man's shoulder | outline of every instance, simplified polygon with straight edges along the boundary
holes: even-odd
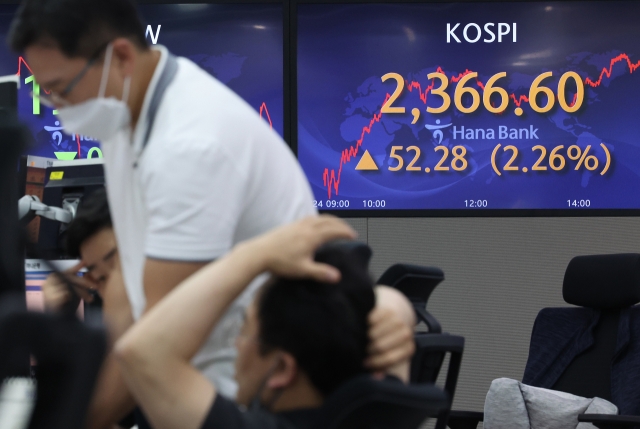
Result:
[[[200,114],[205,115],[214,112],[229,112],[230,110],[245,109],[253,110],[244,100],[220,81],[187,58],[177,57],[178,70],[172,83],[166,91],[171,99],[169,104],[182,111],[186,108],[192,114]],[[209,118],[210,122],[216,118]]]
[[[174,156],[176,149],[179,153],[183,148],[175,142],[189,142],[190,152],[201,150],[209,151],[217,146],[233,141],[235,147],[256,140],[246,137],[259,135],[261,141],[277,139],[265,132],[267,127],[256,111],[238,95],[187,58],[178,58],[178,71],[173,81],[167,89],[158,109],[148,146],[161,144],[161,150],[169,156]]]

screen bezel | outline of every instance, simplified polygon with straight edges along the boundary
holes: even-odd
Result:
[[[346,218],[391,218],[414,217],[576,217],[621,217],[640,216],[640,209],[587,209],[583,208],[567,209],[488,209],[462,208],[460,209],[399,209],[323,210],[319,212]],[[472,0],[453,1],[433,0],[403,0],[399,1],[383,0],[290,0],[290,14],[291,20],[289,25],[291,56],[289,74],[291,78],[289,96],[289,104],[291,108],[291,124],[289,144],[297,157],[298,150],[297,55],[298,18],[297,9],[298,4],[385,4],[456,3],[498,3],[505,2],[514,3],[518,2],[527,3],[564,3],[600,1],[606,0]],[[629,2],[638,2],[638,0],[619,0]]]

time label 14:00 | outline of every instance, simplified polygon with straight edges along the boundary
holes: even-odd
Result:
[[[583,106],[585,92],[583,79],[575,72],[569,71],[561,76],[558,84],[557,95],[550,88],[543,85],[543,81],[553,76],[553,72],[549,71],[541,74],[532,82],[528,96],[521,96],[518,103],[514,94],[510,94],[503,88],[496,85],[499,80],[507,76],[506,72],[497,73],[484,84],[478,79],[478,72],[466,72],[458,78],[452,78],[452,82],[457,82],[453,98],[454,104],[458,111],[465,114],[473,113],[483,104],[485,109],[491,113],[498,114],[505,112],[512,98],[518,106],[515,110],[516,115],[521,116],[524,112],[520,106],[523,101],[527,101],[534,112],[541,113],[547,113],[554,107],[556,100],[564,111],[571,113],[577,112]],[[451,106],[451,97],[446,91],[450,82],[446,74],[439,71],[426,75],[433,82],[426,91],[441,98],[442,104],[438,107],[426,107],[427,113],[438,114],[446,112]],[[382,76],[382,82],[392,79],[396,81],[396,88],[384,103],[381,109],[381,113],[390,114],[402,114],[407,113],[405,107],[393,106],[405,89],[405,80],[399,73],[388,73]],[[567,100],[566,87],[570,80],[575,83],[575,93],[570,101]],[[414,125],[420,116],[420,110],[415,107],[412,111]],[[481,98],[478,90],[468,85],[473,79],[483,93]],[[471,104],[466,107],[463,103],[463,98],[467,93],[471,100]],[[538,104],[540,95],[546,95],[546,105]],[[412,90],[415,83],[411,83],[409,89]]]

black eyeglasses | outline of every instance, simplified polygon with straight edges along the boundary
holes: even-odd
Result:
[[[52,91],[48,94],[41,94],[37,95],[31,92],[31,98],[38,98],[41,103],[47,107],[54,108],[61,105],[64,106],[70,104],[64,99],[78,84],[90,69],[98,60],[104,50],[108,47],[111,42],[108,42],[100,47],[88,60],[87,64],[85,66],[71,81],[63,91],[58,94]]]

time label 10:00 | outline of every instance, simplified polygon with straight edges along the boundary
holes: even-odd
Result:
[[[350,200],[313,200],[314,207],[321,209],[328,209],[337,208],[346,209],[350,208]],[[386,207],[386,200],[362,200],[363,208],[368,208],[377,209]]]
[[[484,84],[478,80],[478,72],[468,72],[459,79],[453,96],[455,108],[462,113],[469,114],[474,112],[480,107],[481,101],[487,111],[496,114],[500,114],[506,111],[511,97],[515,100],[515,95],[510,96],[506,90],[496,85],[497,81],[507,76],[506,72],[497,73]],[[557,95],[549,88],[542,85],[543,81],[553,76],[553,72],[549,71],[541,74],[532,82],[527,100],[532,110],[538,113],[547,113],[553,108],[557,99],[561,108],[568,113],[575,113],[582,107],[585,95],[584,82],[576,72],[568,71],[561,76],[558,84]],[[444,73],[434,72],[427,75],[428,79],[434,81],[427,91],[442,98],[442,104],[438,107],[427,107],[426,112],[434,114],[445,113],[451,107],[451,97],[446,91],[449,85],[449,79]],[[399,73],[388,73],[382,76],[382,82],[392,79],[398,83],[394,92],[382,106],[381,113],[394,114],[402,114],[406,112],[405,107],[393,106],[404,90],[405,86],[405,80]],[[568,80],[574,81],[576,88],[576,93],[571,101],[567,102],[566,87]],[[483,92],[481,97],[478,90],[466,85],[474,79]],[[542,106],[538,104],[538,96],[543,94],[547,97],[546,105]],[[463,103],[464,94],[470,94],[472,103],[467,107]],[[413,109],[414,123],[416,123],[419,116],[419,109]],[[492,102],[492,95],[497,95],[500,101],[497,105]],[[519,106],[515,111],[519,117],[523,112]],[[439,81],[440,85],[436,87],[435,80]]]

